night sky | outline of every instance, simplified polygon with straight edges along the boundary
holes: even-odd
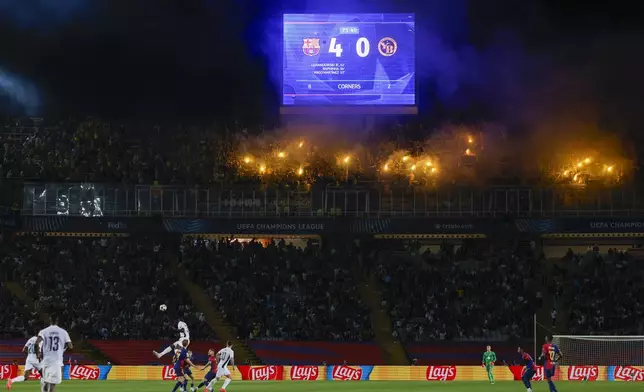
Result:
[[[324,12],[319,4],[331,5],[327,12],[347,10],[334,7],[332,1],[283,2],[191,0],[169,1],[109,0],[55,0],[25,1],[0,0],[0,76],[5,75],[4,98],[0,99],[2,112],[23,110],[27,106],[42,115],[97,115],[110,118],[241,118],[258,122],[277,113],[278,100],[275,88],[276,62],[269,57],[279,55],[279,48],[271,43],[280,35],[275,22],[281,12]],[[366,12],[415,11],[419,33],[417,43],[421,113],[437,119],[488,119],[513,123],[531,123],[538,116],[555,116],[561,112],[595,113],[602,124],[632,132],[644,123],[640,106],[644,99],[644,85],[640,73],[644,66],[640,15],[634,2],[569,3],[551,0],[546,1],[516,0],[470,1],[452,0],[448,1],[397,1],[395,7],[384,1],[353,2],[349,10]],[[6,79],[21,87],[19,93],[8,94]]]

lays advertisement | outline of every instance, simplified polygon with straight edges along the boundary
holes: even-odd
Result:
[[[487,375],[484,368],[477,366],[361,366],[345,365],[325,366],[303,365],[292,366],[266,365],[264,366],[241,366],[230,368],[233,380],[262,381],[278,381],[282,380],[301,382],[326,381],[416,381],[439,382],[466,381],[487,381]],[[68,380],[175,380],[176,376],[171,366],[156,366],[66,365],[63,369],[63,379]],[[644,382],[644,366],[561,366],[556,369],[555,381],[627,381]],[[519,381],[525,372],[524,366],[497,366],[494,370],[495,380],[500,381]],[[0,379],[12,378],[24,372],[23,367],[15,365],[0,365]],[[534,381],[544,381],[543,367],[539,367],[533,378]],[[203,379],[206,372],[194,368],[193,375],[196,380]],[[37,378],[37,374],[29,377]]]
[[[608,366],[608,381],[623,381],[640,382],[644,382],[644,367],[637,366]]]
[[[6,364],[8,365],[0,365],[0,380],[3,380],[13,378],[17,376],[18,372],[18,366],[16,365],[12,365]]]

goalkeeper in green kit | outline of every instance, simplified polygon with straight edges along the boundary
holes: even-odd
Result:
[[[487,373],[490,384],[494,384],[494,375],[493,373],[494,365],[497,359],[495,353],[491,350],[491,346],[489,344],[483,354],[482,361],[482,365],[485,369]]]

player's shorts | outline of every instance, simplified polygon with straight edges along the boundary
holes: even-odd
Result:
[[[60,384],[62,381],[62,366],[55,364],[53,366],[45,365],[43,366],[42,379],[45,382],[51,384]]]
[[[532,380],[532,379],[536,373],[534,369],[526,369],[526,370],[522,378],[525,380]]]
[[[555,376],[555,367],[553,364],[553,367],[549,369],[545,368],[544,369],[544,378],[551,378]]]
[[[178,377],[183,377],[185,373],[185,369],[180,366],[174,366],[175,376]]]
[[[187,348],[190,344],[190,340],[189,338],[187,339],[181,339],[177,341],[174,343],[174,347],[183,347],[183,340],[188,340],[188,345],[186,346]]]
[[[42,366],[40,362],[35,355],[29,355],[26,360],[24,367],[24,372],[28,372],[33,370],[34,369],[38,370],[39,372],[42,368]]]
[[[192,372],[189,367],[188,367],[184,369],[184,374],[187,376],[192,376]]]
[[[230,376],[231,374],[227,367],[223,367],[225,368],[218,368],[216,374],[216,378],[222,378],[220,377]]]
[[[209,382],[213,380],[216,376],[216,373],[212,372],[214,371],[209,371],[209,372],[205,374],[204,379],[205,381]]]

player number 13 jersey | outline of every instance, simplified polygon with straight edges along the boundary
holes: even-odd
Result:
[[[47,362],[63,364],[63,355],[65,350],[66,344],[72,342],[67,331],[57,326],[53,325],[40,331],[38,336],[42,338],[43,350],[43,362]]]

